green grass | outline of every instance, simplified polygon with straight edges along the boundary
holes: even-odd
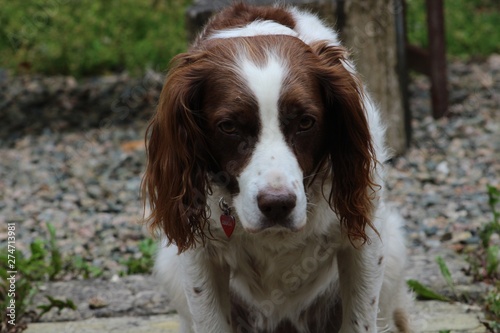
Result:
[[[151,239],[145,239],[140,241],[138,245],[139,251],[136,256],[134,256],[120,262],[122,265],[126,267],[126,271],[122,271],[121,275],[140,274],[150,274],[153,266],[154,266],[154,256],[156,252],[157,248],[157,244]]]
[[[500,0],[444,0],[445,19],[446,47],[449,55],[461,58],[467,58],[479,56],[486,56],[492,53],[500,53],[500,30],[499,26],[500,18]],[[407,0],[408,9],[407,12],[407,25],[409,41],[414,44],[424,46],[428,45],[426,24],[425,5],[425,0]]]
[[[176,54],[185,50],[187,46],[184,20],[185,10],[191,1],[187,0],[24,0],[20,1],[0,0],[0,68],[7,68],[17,73],[22,72],[50,74],[70,74],[78,77],[103,74],[127,70],[133,75],[140,75],[147,67],[159,71],[166,69],[169,60]],[[447,49],[449,55],[464,58],[479,56],[485,56],[494,52],[500,52],[500,30],[497,25],[500,20],[500,0],[445,0]],[[408,0],[408,23],[409,41],[419,45],[427,45],[427,34],[425,20],[424,0]]]
[[[26,0],[20,1],[0,0],[0,67],[47,74],[71,74],[77,76],[100,74],[113,71],[127,70],[133,74],[139,74],[149,67],[158,70],[164,70],[172,56],[186,49],[184,19],[184,13],[189,0]]]

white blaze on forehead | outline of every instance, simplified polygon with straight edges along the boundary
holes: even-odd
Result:
[[[305,224],[307,202],[303,186],[299,186],[302,182],[303,174],[295,155],[288,145],[280,127],[279,101],[285,79],[288,72],[286,61],[269,52],[267,59],[258,64],[243,56],[239,58],[238,68],[244,82],[256,100],[258,107],[258,112],[261,128],[258,139],[249,162],[238,178],[240,192],[234,199],[234,204],[244,229],[253,230],[258,230],[263,217],[258,207],[257,198],[258,194],[268,191],[279,190],[295,194],[297,199],[296,205],[291,214],[291,227],[298,229],[302,228]]]
[[[248,86],[256,99],[259,109],[259,114],[262,126],[262,131],[266,132],[270,130],[274,132],[280,133],[279,124],[279,119],[278,104],[283,82],[287,71],[284,63],[272,55],[268,55],[267,62],[263,65],[258,65],[248,59],[242,59],[240,67],[241,73]]]

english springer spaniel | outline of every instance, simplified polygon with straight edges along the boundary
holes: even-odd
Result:
[[[383,163],[388,157],[384,144],[384,129],[377,107],[366,91],[336,33],[313,14],[289,7],[256,7],[237,3],[214,16],[188,51],[175,57],[171,63],[156,113],[147,130],[148,165],[143,182],[143,193],[151,209],[147,222],[152,230],[161,231],[164,239],[156,260],[156,275],[180,315],[182,332],[214,333],[237,332],[333,332],[348,333],[411,332],[407,313],[411,298],[405,286],[404,271],[406,257],[400,217],[385,206]]]

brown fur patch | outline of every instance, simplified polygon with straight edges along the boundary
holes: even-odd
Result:
[[[393,318],[396,326],[398,330],[398,332],[403,333],[411,333],[412,331],[411,332],[408,316],[406,312],[401,309],[397,309],[394,311]]]
[[[325,42],[320,42],[312,45],[313,52],[318,56],[319,60],[316,73],[323,89],[323,97],[326,110],[326,123],[328,127],[327,145],[330,150],[330,156],[325,162],[325,166],[329,166],[333,178],[332,187],[328,197],[331,208],[336,212],[344,229],[353,245],[364,244],[370,240],[364,229],[368,226],[378,233],[372,222],[373,202],[376,191],[381,187],[374,182],[373,175],[376,164],[375,152],[366,116],[362,98],[364,94],[363,87],[359,79],[350,73],[344,65],[347,53],[344,48],[337,46],[332,46]]]

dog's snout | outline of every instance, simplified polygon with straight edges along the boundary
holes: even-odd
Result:
[[[277,222],[283,220],[288,217],[296,205],[296,201],[297,199],[295,194],[287,191],[272,190],[270,191],[264,191],[260,192],[257,196],[257,200],[258,206],[263,215],[270,220]]]

